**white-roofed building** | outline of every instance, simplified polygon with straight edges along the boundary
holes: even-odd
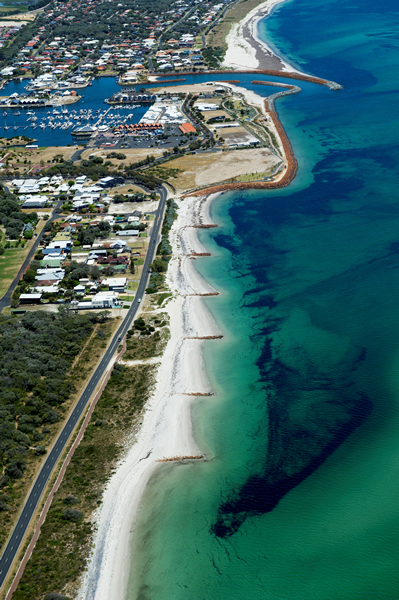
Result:
[[[117,235],[120,236],[125,236],[130,237],[128,236],[134,237],[138,237],[140,232],[139,230],[129,229],[125,230],[122,230],[117,232]]]
[[[47,293],[58,294],[59,292],[58,284],[53,284],[55,285],[47,286],[42,286],[33,288],[35,292],[39,294],[43,293]]]
[[[126,287],[127,282],[127,278],[108,278],[101,281],[102,285],[107,285],[111,291],[124,291]]]
[[[42,293],[38,292],[40,293],[31,293],[21,294],[19,298],[19,302],[22,303],[29,304],[40,303],[42,295]]]
[[[73,242],[70,240],[66,241],[53,241],[45,248],[50,250],[53,249],[67,249],[69,250]]]
[[[26,196],[20,197],[21,200],[23,200],[22,208],[41,208],[45,207],[48,201],[48,197],[46,196],[31,196],[30,195]]]
[[[93,296],[92,301],[92,307],[100,309],[108,308],[112,308],[119,305],[118,294],[113,292],[103,292],[97,294]]]

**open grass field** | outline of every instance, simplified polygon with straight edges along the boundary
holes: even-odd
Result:
[[[198,155],[186,155],[168,162],[164,165],[171,169],[178,169],[179,171],[174,178],[169,179],[175,187],[178,193],[198,186],[209,185],[244,175],[253,173],[261,175],[271,170],[278,161],[276,157],[271,151],[266,148],[230,151]]]
[[[8,13],[11,11],[19,11],[20,14],[23,14],[27,12],[27,7],[7,6],[4,6],[0,7],[0,17],[2,13]],[[13,17],[16,15],[12,15]]]
[[[101,156],[105,160],[110,160],[113,165],[118,166],[122,163],[126,165],[139,162],[146,158],[148,155],[152,155],[156,157],[161,156],[163,152],[163,150],[155,148],[138,148],[118,149],[108,148],[97,151],[93,151],[93,148],[89,148],[82,153],[81,158],[86,160],[90,155]],[[112,152],[119,152],[126,155],[126,159],[121,160],[117,159],[107,158],[107,154]]]
[[[24,147],[15,147],[7,149],[7,143],[0,151],[0,156],[3,161],[7,160],[9,165],[12,166],[22,174],[28,171],[35,166],[52,164],[53,159],[56,157],[66,160],[70,159],[77,148],[76,147],[46,147],[35,149],[27,149]],[[11,145],[18,142],[12,140]]]
[[[231,116],[221,109],[218,110],[210,111],[202,111],[201,113],[206,121],[208,121],[211,119],[219,117],[223,117],[228,120]]]
[[[15,248],[5,249],[4,254],[0,256],[0,298],[2,298],[8,289],[10,285],[16,276],[31,248],[35,240],[34,238],[28,242],[24,248]],[[45,225],[45,221],[41,220],[35,232],[39,233]],[[0,236],[4,237],[3,231]]]
[[[5,294],[13,280],[17,274],[21,266],[29,251],[26,247],[24,248],[6,249],[3,255],[0,256],[0,299]]]
[[[45,163],[51,162],[55,156],[60,156],[61,154],[65,161],[66,160],[70,159],[74,153],[79,148],[76,146],[60,146],[56,147],[47,147],[30,150],[25,150],[25,149],[21,151],[24,157],[29,158],[33,164],[41,163],[42,159]]]

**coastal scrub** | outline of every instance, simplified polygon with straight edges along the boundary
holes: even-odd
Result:
[[[82,573],[84,569],[89,555],[93,530],[92,515],[101,503],[101,496],[103,488],[124,451],[124,440],[139,423],[142,410],[151,392],[153,386],[155,365],[141,365],[132,367],[116,364],[108,383],[94,411],[83,438],[75,452],[67,469],[62,483],[54,498],[44,523],[37,543],[16,591],[13,596],[14,600],[39,600],[46,594],[63,594],[74,597]]]

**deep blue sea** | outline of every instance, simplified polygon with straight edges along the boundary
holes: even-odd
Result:
[[[399,142],[399,8],[397,2],[295,0],[279,5],[268,20],[260,24],[260,33],[285,59],[306,72],[339,82],[345,87],[338,92],[302,82],[303,93],[278,101],[278,112],[300,163],[297,177],[290,186],[277,192],[253,191],[223,194],[213,205],[213,217],[219,228],[200,232],[202,240],[213,256],[195,261],[200,271],[222,293],[207,303],[226,335],[222,341],[206,342],[204,359],[217,396],[197,400],[193,406],[195,438],[210,458],[209,462],[181,465],[161,465],[148,486],[133,541],[128,600],[399,600]]]

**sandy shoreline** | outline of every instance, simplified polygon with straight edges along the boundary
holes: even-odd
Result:
[[[286,0],[266,0],[247,14],[239,23],[233,25],[229,33],[226,37],[227,49],[224,61],[223,66],[235,69],[247,68],[248,69],[265,69],[278,71],[299,73],[299,71],[275,54],[269,46],[262,40],[258,37],[258,25],[259,21],[271,13],[275,6]]]
[[[97,530],[94,540],[94,549],[78,596],[79,600],[122,600],[125,596],[130,570],[130,542],[143,493],[154,470],[163,467],[157,460],[177,456],[196,456],[202,453],[192,436],[191,405],[197,395],[209,395],[213,392],[205,371],[202,355],[203,338],[223,336],[211,313],[201,298],[202,294],[217,293],[195,270],[195,259],[189,258],[193,250],[202,252],[206,250],[198,240],[196,227],[210,223],[209,212],[210,198],[188,198],[183,201],[176,200],[179,205],[178,217],[171,230],[170,238],[174,254],[167,273],[167,282],[173,294],[173,300],[161,311],[169,313],[171,336],[160,363],[155,391],[146,408],[142,426],[137,439],[117,468],[107,485],[103,498],[103,503],[96,516],[95,523]]]
[[[197,395],[208,395],[213,393],[204,367],[202,355],[203,338],[221,337],[222,333],[201,297],[218,293],[195,269],[195,256],[208,256],[209,252],[198,240],[196,228],[211,225],[209,206],[217,194],[186,197],[184,201],[176,200],[179,206],[178,216],[169,235],[173,252],[167,275],[167,283],[174,296],[166,308],[170,318],[171,336],[160,363],[155,391],[147,405],[141,429],[136,440],[108,483],[103,498],[103,503],[95,518],[96,531],[93,552],[78,595],[79,600],[121,600],[125,597],[131,568],[130,557],[130,544],[143,495],[151,475],[163,466],[158,460],[178,456],[197,456],[201,454],[192,433],[191,405]],[[225,65],[235,68],[259,68],[294,72],[298,72],[278,57],[257,37],[257,24],[280,0],[262,3],[252,11],[238,24],[233,27],[226,40],[228,44]],[[258,106],[266,117],[264,99],[247,89],[230,86],[245,96],[247,101]],[[276,129],[276,136],[284,152],[279,133]]]

